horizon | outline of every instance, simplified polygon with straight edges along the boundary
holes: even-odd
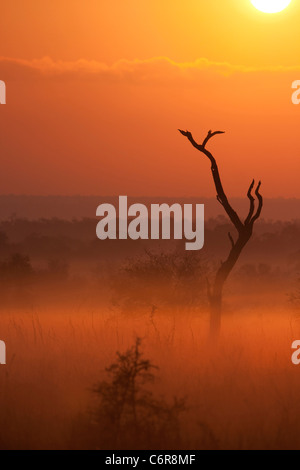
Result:
[[[59,218],[69,220],[76,218],[96,218],[96,210],[98,205],[105,202],[112,203],[116,202],[119,196],[75,195],[0,195],[0,220],[6,220],[12,217],[35,220],[39,218]],[[148,196],[128,196],[129,203],[138,202],[143,202],[147,205],[152,203],[175,202],[182,203],[186,201],[192,202],[203,203],[205,207],[205,220],[221,216],[227,217],[222,207],[218,202],[216,197],[207,197],[195,196],[197,197],[171,196],[167,197],[159,196],[152,197]],[[271,220],[292,221],[300,219],[300,198],[265,198],[265,202],[262,214],[262,219],[266,221]],[[247,211],[248,203],[247,196],[238,198],[232,197],[229,198],[236,210],[242,214]]]

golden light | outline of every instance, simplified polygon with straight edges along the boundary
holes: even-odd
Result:
[[[251,0],[251,2],[255,8],[265,13],[277,13],[285,9],[291,2],[291,0]]]

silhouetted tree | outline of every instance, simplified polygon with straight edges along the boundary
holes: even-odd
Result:
[[[141,340],[137,338],[134,346],[123,354],[117,353],[117,361],[105,370],[111,379],[100,383],[93,389],[99,399],[99,405],[95,411],[95,417],[98,428],[99,442],[106,448],[133,448],[137,449],[144,448],[157,448],[173,441],[178,444],[180,437],[179,415],[186,409],[184,399],[174,399],[174,403],[170,405],[162,398],[156,398],[146,386],[156,380],[152,370],[158,369],[148,359],[144,359],[141,349]]]
[[[211,170],[217,194],[217,199],[224,209],[238,233],[238,239],[235,241],[230,233],[228,234],[231,245],[231,250],[226,260],[222,262],[216,274],[213,286],[207,280],[208,290],[208,295],[211,309],[210,326],[210,331],[212,336],[219,335],[221,323],[222,299],[224,284],[239,258],[241,252],[252,236],[254,223],[260,217],[263,205],[263,199],[259,191],[262,182],[259,182],[255,190],[255,194],[258,201],[258,206],[255,211],[255,198],[252,193],[255,183],[254,179],[248,190],[247,196],[250,201],[250,208],[246,218],[243,222],[230,204],[223,188],[217,163],[211,152],[205,148],[210,139],[216,135],[225,133],[222,131],[209,131],[202,144],[198,144],[194,139],[190,131],[179,130],[182,135],[186,137],[195,148],[206,156],[211,161]]]

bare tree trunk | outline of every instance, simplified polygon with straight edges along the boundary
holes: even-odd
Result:
[[[223,290],[226,281],[239,258],[244,248],[252,236],[254,223],[260,217],[263,205],[263,199],[259,191],[261,184],[259,181],[255,191],[258,202],[258,206],[255,213],[255,199],[252,193],[255,182],[253,180],[248,190],[247,196],[250,202],[250,207],[247,217],[243,223],[230,204],[223,188],[217,164],[215,159],[211,153],[206,149],[206,145],[211,138],[218,134],[223,134],[222,130],[214,132],[209,131],[202,144],[198,144],[193,138],[191,132],[179,130],[181,134],[188,138],[192,145],[209,159],[211,163],[211,170],[217,194],[217,199],[223,207],[238,233],[238,237],[235,242],[233,238],[229,232],[228,235],[231,245],[231,250],[226,260],[222,263],[216,274],[212,288],[208,280],[208,295],[210,306],[210,335],[213,337],[219,336],[221,327],[222,304]]]
[[[246,228],[239,233],[238,241],[235,244],[232,240],[232,248],[226,261],[222,263],[216,274],[212,291],[209,290],[208,294],[211,312],[210,325],[210,333],[212,337],[219,336],[221,325],[222,300],[223,296],[223,289],[226,281],[240,256],[243,249],[251,237],[252,231]]]
[[[220,290],[222,291],[217,294],[215,292],[213,296],[210,300],[210,336],[211,338],[218,337],[220,333],[221,327],[222,302],[222,292],[223,286],[220,286]]]

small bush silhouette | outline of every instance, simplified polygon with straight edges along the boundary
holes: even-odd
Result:
[[[114,305],[119,305],[126,312],[135,312],[135,308],[139,313],[143,307],[147,309],[154,305],[161,307],[181,307],[190,308],[207,305],[207,294],[206,279],[209,269],[208,264],[204,261],[199,253],[187,252],[178,249],[174,251],[165,253],[157,253],[145,250],[145,256],[130,261],[123,267],[119,276],[115,278],[113,286],[114,295],[112,300]]]
[[[1,280],[6,281],[12,281],[16,283],[23,283],[29,280],[33,275],[34,271],[31,265],[30,258],[19,253],[14,253],[16,254],[11,255],[8,260],[0,264],[0,276]]]
[[[99,404],[94,413],[100,445],[105,448],[142,449],[169,447],[173,445],[178,446],[180,441],[179,424],[179,416],[185,409],[185,400],[174,398],[174,404],[168,405],[163,398],[156,398],[151,391],[147,389],[147,385],[153,383],[155,379],[153,371],[158,369],[149,359],[144,359],[141,350],[141,340],[137,339],[135,345],[123,354],[117,352],[117,361],[105,370],[110,379],[100,383],[94,388]]]

